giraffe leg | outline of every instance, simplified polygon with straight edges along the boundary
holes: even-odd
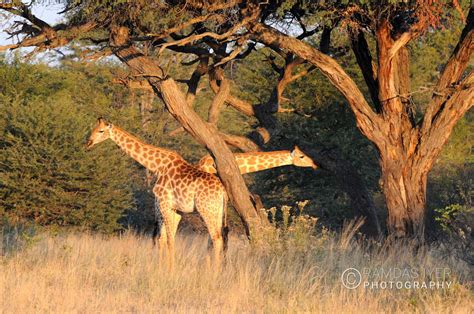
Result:
[[[158,239],[158,243],[160,243],[160,240],[163,236],[166,240],[166,233],[162,232],[163,228],[163,222],[160,210],[159,201],[157,198],[155,201],[155,211],[154,209],[155,221],[154,228],[152,237],[153,245],[156,246],[157,244],[157,237]]]
[[[164,251],[166,250],[167,246],[167,236],[166,229],[164,225],[164,222],[160,206],[160,202],[158,198],[156,198],[155,203],[155,226],[153,234],[153,244],[156,245],[157,243],[156,239],[158,236],[158,240],[159,260],[162,261],[163,259]]]
[[[216,265],[219,269],[222,263],[223,252],[224,248],[224,240],[222,232],[223,228],[223,211],[220,206],[216,206],[215,204],[207,204],[207,208],[202,206],[206,204],[197,204],[196,208],[200,214],[204,221],[208,230],[212,242],[213,250],[213,254]]]
[[[174,211],[172,207],[167,204],[161,204],[161,215],[162,215],[165,232],[161,232],[167,236],[163,237],[160,237],[160,246],[165,247],[166,244],[170,268],[174,267],[175,255],[175,237],[179,223],[182,217]]]

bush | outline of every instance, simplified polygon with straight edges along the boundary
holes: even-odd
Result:
[[[67,89],[68,84],[64,83],[56,89],[48,89],[47,93],[37,88],[55,76],[61,75],[61,71],[25,65],[11,67],[9,72],[15,72],[19,77],[12,76],[15,80],[7,85],[17,86],[18,98],[6,90],[0,90],[0,215],[6,215],[12,222],[28,220],[43,225],[75,226],[109,233],[122,228],[118,222],[127,209],[134,208],[132,189],[130,179],[132,170],[130,166],[131,161],[110,149],[113,145],[101,145],[89,153],[83,149],[85,139],[95,120],[96,116],[92,110],[94,93],[76,95]],[[36,88],[28,91],[21,88],[23,80],[28,80],[36,70],[39,74]],[[85,90],[89,90],[94,83],[85,81],[82,85]],[[102,98],[102,109],[107,101]],[[23,70],[29,66],[30,72]],[[6,71],[4,66],[1,70]],[[85,101],[88,97],[90,102]]]
[[[447,243],[447,247],[451,250],[452,253],[472,264],[474,263],[474,252],[473,248],[474,244],[474,208],[469,206],[464,206],[457,204],[453,204],[443,208],[435,209],[436,216],[435,219],[441,228],[443,234],[442,237]]]

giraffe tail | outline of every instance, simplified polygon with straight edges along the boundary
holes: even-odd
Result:
[[[228,199],[227,201],[227,196],[224,192],[223,199],[223,208],[224,214],[223,214],[222,233],[224,245],[224,252],[227,251],[228,245],[228,238],[229,228],[227,222],[227,205]]]
[[[157,243],[156,242],[158,235],[160,227],[160,222],[156,219],[154,224],[154,228],[152,236],[153,244],[155,247]]]

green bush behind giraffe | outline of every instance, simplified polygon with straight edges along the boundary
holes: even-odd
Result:
[[[129,179],[132,175],[130,164],[116,154],[107,154],[107,146],[88,155],[81,147],[94,115],[94,107],[103,107],[110,103],[110,96],[103,89],[107,86],[99,81],[105,79],[99,76],[94,79],[83,73],[66,70],[51,69],[44,66],[33,66],[14,62],[10,67],[2,64],[0,70],[9,83],[2,86],[0,100],[0,216],[5,216],[11,221],[32,221],[39,225],[74,226],[108,233],[116,231],[122,227],[119,222],[125,212],[134,208],[132,183]]]

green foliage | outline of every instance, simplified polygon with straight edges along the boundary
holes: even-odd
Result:
[[[435,219],[440,225],[443,230],[444,231],[448,232],[452,231],[451,229],[453,221],[457,218],[458,215],[464,211],[469,212],[466,208],[458,204],[454,204],[448,206],[444,208],[435,209],[435,211],[438,215]],[[473,208],[469,211],[473,212]]]
[[[83,149],[84,140],[96,118],[91,109],[95,106],[104,106],[109,100],[106,93],[97,89],[98,82],[84,77],[83,73],[69,72],[37,66],[16,63],[12,65],[2,64],[0,69],[7,79],[1,92],[0,99],[0,212],[14,221],[31,220],[42,225],[77,226],[109,233],[121,228],[118,220],[124,215],[125,211],[134,208],[130,178],[131,173],[130,161],[113,152],[110,145],[104,145],[89,153]],[[82,84],[77,84],[78,76],[82,76]]]
[[[474,207],[457,204],[453,204],[442,208],[435,209],[435,219],[441,228],[443,234],[443,238],[446,237],[448,241],[450,249],[451,249],[458,255],[472,264],[474,261],[473,241],[474,235]]]
[[[474,116],[470,111],[465,117],[458,122],[448,142],[443,149],[442,153],[430,174],[428,190],[428,204],[429,208],[442,208],[451,204],[460,204],[464,206],[472,206],[474,167],[474,162],[472,159],[472,154],[473,144],[472,137],[474,125],[472,120]]]

